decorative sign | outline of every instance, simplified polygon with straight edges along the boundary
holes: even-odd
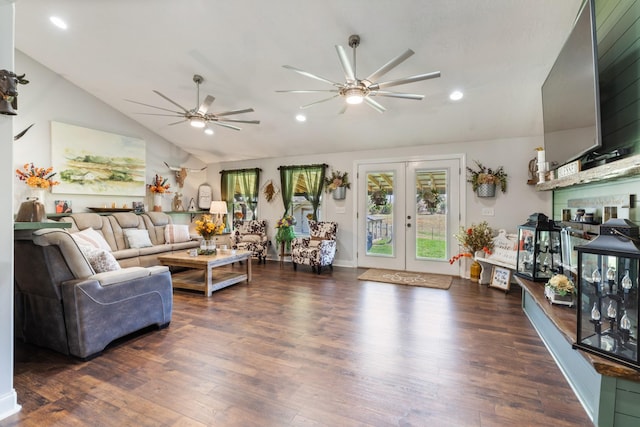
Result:
[[[557,178],[561,178],[573,175],[578,173],[581,169],[581,162],[578,160],[567,164],[560,167],[556,170]]]
[[[510,290],[511,273],[511,269],[494,266],[492,272],[491,282],[490,282],[489,286],[501,289],[506,292]]]

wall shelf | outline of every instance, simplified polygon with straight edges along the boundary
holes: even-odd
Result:
[[[541,191],[548,191],[571,186],[599,182],[608,181],[640,175],[640,155],[636,155],[630,157],[582,171],[572,175],[536,184],[536,190]]]

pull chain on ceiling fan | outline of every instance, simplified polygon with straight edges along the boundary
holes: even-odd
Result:
[[[173,114],[147,113],[137,113],[139,114],[172,117],[180,117],[181,120],[168,124],[171,126],[188,121],[193,127],[200,128],[205,128],[205,133],[210,134],[214,133],[207,125],[210,123],[220,126],[236,130],[242,129],[229,123],[236,123],[259,124],[260,120],[244,120],[228,119],[223,117],[232,115],[253,112],[253,108],[234,110],[217,113],[209,113],[208,111],[215,98],[208,94],[200,104],[200,85],[204,80],[202,76],[195,74],[193,80],[196,85],[196,108],[189,110],[157,90],[152,91],[180,109],[180,111],[176,111],[132,100],[126,99],[126,101],[145,106],[165,111]]]
[[[320,103],[325,102],[340,96],[345,98],[347,104],[359,104],[363,102],[382,114],[386,109],[371,97],[379,96],[415,100],[422,100],[424,95],[386,91],[381,89],[410,83],[440,77],[440,71],[428,73],[382,82],[376,81],[415,53],[410,49],[389,61],[365,79],[358,79],[356,73],[356,50],[360,43],[360,37],[356,35],[351,35],[348,40],[349,45],[353,51],[353,67],[344,49],[340,44],[335,46],[342,67],[345,75],[345,83],[338,83],[312,73],[287,65],[283,67],[303,75],[332,85],[335,89],[319,90],[279,90],[275,92],[284,93],[335,93],[331,97],[323,99],[299,107],[304,109]],[[345,112],[346,105],[340,112]]]

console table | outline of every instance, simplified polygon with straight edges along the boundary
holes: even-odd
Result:
[[[577,314],[576,310],[568,307],[551,305],[544,295],[544,284],[527,280],[516,276],[515,278],[522,288],[522,305],[524,311],[548,349],[595,425],[602,427],[633,426],[640,425],[640,407],[637,403],[640,399],[640,372],[633,369],[572,348],[576,338]]]

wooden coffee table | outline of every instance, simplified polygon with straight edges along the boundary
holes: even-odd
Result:
[[[169,266],[184,267],[190,269],[185,271],[174,273],[172,275],[173,288],[196,290],[204,292],[206,296],[211,296],[212,292],[243,281],[251,282],[251,261],[252,251],[239,250],[234,254],[223,254],[190,256],[188,252],[162,255],[158,257],[159,261],[164,265]],[[246,271],[239,270],[235,272],[229,272],[227,271],[214,273],[214,268],[230,264],[240,261],[246,261]]]

